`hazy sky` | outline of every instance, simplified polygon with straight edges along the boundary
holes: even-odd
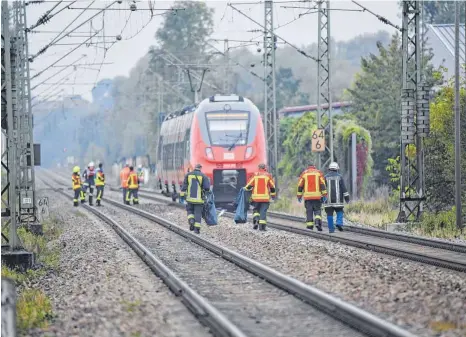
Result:
[[[53,67],[43,72],[32,80],[32,88],[43,81],[52,85],[39,85],[33,91],[33,96],[38,95],[45,97],[58,93],[63,89],[63,94],[80,94],[90,100],[90,91],[96,81],[121,75],[126,76],[138,60],[146,54],[150,46],[156,43],[154,36],[162,21],[162,16],[155,16],[150,21],[150,11],[108,10],[102,20],[102,14],[98,14],[92,22],[92,27],[87,23],[77,30],[73,37],[66,37],[59,41],[60,46],[53,46],[37,57],[31,65],[31,76],[39,73],[75,48],[97,30],[103,28],[90,42],[100,41],[98,45],[81,46],[55,65],[67,65],[81,58],[79,64],[100,63],[83,67],[74,68]],[[313,7],[315,2],[294,2],[276,0],[274,6],[274,26],[278,27],[274,33],[298,46],[305,45],[317,41],[317,14],[308,14],[298,19],[300,13],[306,12],[306,8]],[[65,31],[69,31],[90,17],[97,14],[99,10],[88,10],[84,12],[81,8],[87,7],[97,9],[109,6],[112,2],[104,1],[78,1],[72,5],[69,1],[62,1],[52,13],[68,5],[72,8],[65,9],[54,17],[46,24],[35,29],[38,33],[30,34],[30,55],[34,55],[74,20],[76,20]],[[347,40],[361,34],[375,32],[382,29],[393,33],[395,29],[382,23],[369,12],[345,11],[341,9],[360,10],[358,6],[350,1],[331,1],[331,5],[335,10],[331,12],[331,36],[337,40]],[[227,6],[227,1],[206,1],[207,5],[215,10],[215,23],[212,38],[251,41],[262,41],[258,33],[252,33],[247,30],[260,29],[259,26]],[[395,24],[401,26],[401,14],[396,1],[361,1],[357,1],[374,12],[382,15]],[[239,4],[247,1],[230,1],[233,5],[258,22],[264,24],[264,2],[249,1],[256,4]],[[58,3],[54,1],[43,4],[29,6],[27,10],[28,27],[37,22],[38,18]],[[175,1],[136,1],[137,8],[148,9],[151,2],[155,4],[155,8],[160,9],[169,8]],[[127,0],[110,7],[116,9],[128,9],[131,2]],[[123,39],[112,45],[104,57],[104,46],[109,47],[119,33]],[[66,78],[61,86],[55,88],[54,84]],[[100,67],[101,61],[114,63]],[[223,50],[223,41],[218,43],[218,48]],[[283,8],[283,6],[306,7],[304,8]],[[48,80],[48,78],[61,70],[59,74]],[[230,42],[230,47],[241,43]]]

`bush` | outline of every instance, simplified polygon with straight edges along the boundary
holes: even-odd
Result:
[[[21,292],[17,301],[17,326],[20,331],[25,331],[32,328],[44,328],[48,326],[48,321],[52,316],[52,306],[49,298],[39,289],[26,289]]]
[[[436,212],[438,213],[424,213],[420,222],[412,225],[411,230],[416,233],[423,235],[440,238],[464,238],[466,237],[461,231],[457,229],[456,224],[456,209],[454,206],[451,210]]]

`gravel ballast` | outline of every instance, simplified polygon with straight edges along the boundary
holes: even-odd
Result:
[[[270,229],[265,233],[252,230],[252,224],[234,224],[232,219],[221,217],[218,226],[208,227],[204,225],[200,235],[224,245],[280,271],[337,296],[381,317],[406,328],[420,336],[466,336],[466,279],[464,274],[413,262],[339,244],[315,239],[281,231]],[[187,227],[186,212],[172,207],[164,211],[159,207],[150,204],[150,200],[138,207],[175,222],[183,227]]]
[[[163,261],[170,268],[185,281],[196,291],[210,302],[245,333],[250,337],[273,336],[307,336],[312,329],[312,336],[320,337],[347,336],[362,336],[362,335],[309,305],[231,263],[173,232],[151,221],[112,206],[107,206],[102,211],[113,218],[117,218],[120,224]]]
[[[50,190],[40,190],[44,185],[38,180],[38,194],[49,196],[50,214],[63,219],[63,232],[57,241],[49,244],[56,244],[61,247],[60,260],[58,269],[37,280],[37,284],[51,298],[55,317],[47,331],[33,331],[30,335],[39,336],[145,336],[211,336],[207,328],[203,327],[181,302],[118,236],[111,227],[92,215],[82,207],[74,208],[71,201]]]

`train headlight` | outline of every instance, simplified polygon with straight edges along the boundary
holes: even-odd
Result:
[[[253,150],[252,147],[247,147],[246,150],[245,155],[245,159],[249,159],[252,155]]]
[[[214,158],[212,150],[210,147],[207,147],[205,150],[206,155],[208,159],[213,160]]]

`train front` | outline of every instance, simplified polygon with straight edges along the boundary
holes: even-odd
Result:
[[[249,100],[240,96],[213,96],[203,101],[196,110],[193,122],[191,143],[192,145],[191,164],[201,163],[203,167],[202,171],[209,176],[212,183],[216,204],[224,206],[231,205],[235,200],[240,188],[245,186],[249,178],[257,169],[258,164],[266,162],[266,151],[263,125],[259,111],[255,105]]]

